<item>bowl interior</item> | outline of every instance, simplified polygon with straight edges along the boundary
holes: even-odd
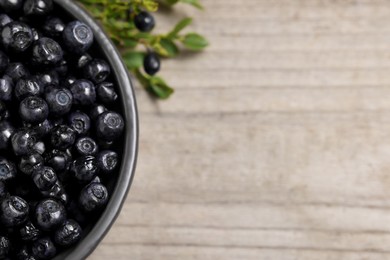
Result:
[[[92,52],[95,56],[103,58],[110,63],[112,70],[111,80],[116,83],[119,93],[121,102],[117,104],[118,110],[122,112],[126,122],[126,130],[123,138],[116,149],[121,158],[121,165],[118,174],[106,184],[110,194],[110,199],[105,209],[99,218],[91,221],[91,225],[86,230],[86,234],[82,240],[75,246],[57,256],[55,259],[84,259],[93,251],[109,230],[119,213],[131,184],[135,168],[137,155],[138,137],[138,120],[134,90],[129,77],[128,72],[122,61],[120,56],[113,44],[105,34],[93,18],[79,5],[70,0],[54,0],[56,12],[69,21],[74,20],[79,20],[87,24],[92,28],[95,37],[95,41]]]

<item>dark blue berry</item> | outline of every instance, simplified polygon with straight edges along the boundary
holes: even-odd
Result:
[[[11,19],[7,14],[0,14],[0,27],[2,27],[13,21],[12,17]]]
[[[110,173],[115,170],[118,165],[118,159],[119,161],[118,155],[116,152],[109,150],[104,150],[98,154],[97,159],[99,170],[104,173]]]
[[[14,163],[2,157],[0,157],[0,181],[6,181],[15,178],[17,173],[17,169]]]
[[[86,53],[87,54],[84,54],[77,59],[76,65],[77,69],[82,69],[92,61],[93,59],[90,55]]]
[[[38,75],[38,78],[40,82],[41,82],[44,88],[55,86],[58,86],[59,84],[59,76],[57,72],[53,70],[52,70],[45,73]]]
[[[53,7],[53,1],[51,0],[25,0],[25,2],[23,8],[24,14],[28,16],[43,16],[48,14],[52,11]]]
[[[54,126],[52,122],[49,120],[47,119],[42,122],[34,126],[33,129],[36,134],[38,138],[40,138],[44,137],[50,133]]]
[[[33,148],[34,151],[42,155],[44,154],[46,150],[46,146],[44,142],[40,141],[38,142],[36,142]]]
[[[149,32],[154,28],[155,24],[155,20],[153,16],[149,13],[145,11],[142,11],[136,15],[134,19],[134,23],[137,29],[143,32]]]
[[[87,80],[76,80],[72,85],[70,89],[73,95],[74,103],[75,105],[89,106],[95,103],[96,99],[96,94],[94,85],[91,81]]]
[[[62,172],[68,169],[70,165],[72,159],[71,155],[64,151],[54,149],[46,153],[44,157],[46,164],[47,165],[51,167],[57,172]]]
[[[145,55],[143,65],[144,65],[144,69],[146,73],[152,76],[156,74],[160,69],[161,64],[160,59],[157,54],[153,52],[150,52]]]
[[[40,98],[41,97],[31,96],[26,98],[20,103],[19,112],[20,117],[25,121],[31,123],[40,123],[47,119],[49,113],[49,109],[48,105],[44,99]]]
[[[6,186],[4,183],[5,182],[0,181],[0,198],[1,200],[5,198],[8,194]]]
[[[89,183],[102,183],[101,178],[98,176],[97,176]]]
[[[98,140],[98,144],[101,149],[103,149],[108,150],[112,148],[114,144],[114,141],[110,141],[99,139]]]
[[[88,137],[82,137],[77,140],[75,145],[77,153],[81,155],[82,156],[91,155],[95,155],[98,151],[98,146],[97,144],[92,138]]]
[[[78,158],[72,163],[71,170],[73,173],[76,179],[83,182],[88,182],[92,180],[98,173],[98,169],[97,162],[96,158],[92,156],[84,156]]]
[[[61,60],[58,64],[57,63],[53,70],[57,72],[61,77],[65,77],[68,73],[69,68],[68,63],[66,59]]]
[[[34,182],[37,188],[41,191],[47,191],[51,189],[55,184],[57,181],[57,176],[53,169],[45,166],[45,167],[38,168],[33,171],[32,176]]]
[[[7,121],[1,121],[0,124],[0,150],[2,150],[7,149],[10,145],[10,141],[12,136],[15,131],[14,126],[13,128],[12,124]]]
[[[71,91],[65,88],[53,88],[46,92],[45,98],[48,104],[50,110],[50,114],[56,117],[64,115],[70,112],[73,102],[73,97]]]
[[[7,259],[11,250],[11,243],[8,237],[2,236],[0,236],[0,259]]]
[[[22,78],[17,81],[15,88],[15,96],[20,100],[22,100],[29,96],[37,96],[42,94],[44,90],[44,88],[40,82],[38,77],[25,77],[27,78]]]
[[[30,252],[29,248],[25,243],[24,245],[18,246],[17,249],[13,249],[15,250],[15,254],[16,260],[36,260],[36,258],[31,255]]]
[[[28,77],[30,74],[30,73],[26,67],[21,63],[15,62],[17,63],[10,63],[5,73],[7,75],[12,79],[14,83],[18,81],[19,79]]]
[[[64,150],[68,148],[74,144],[76,137],[75,132],[73,129],[66,125],[60,125],[54,128],[53,129],[51,135],[51,143],[53,147],[57,149]]]
[[[44,23],[43,28],[43,30],[44,32],[51,37],[60,37],[62,34],[65,28],[65,24],[60,18],[56,17],[49,17],[49,19],[48,17]]]
[[[15,132],[11,138],[11,142],[13,150],[16,156],[21,156],[30,154],[34,151],[34,147],[36,143],[37,142],[36,137],[34,132],[28,129],[21,129],[16,132]]]
[[[68,123],[70,127],[80,135],[87,134],[90,128],[91,124],[90,119],[88,115],[80,111],[74,111],[76,112],[72,112],[68,117]]]
[[[71,85],[77,81],[77,78],[73,76],[69,76],[65,78],[62,82],[62,86],[66,88],[70,89]]]
[[[43,167],[44,160],[42,156],[38,153],[32,153],[32,154],[24,156],[21,157],[19,164],[19,170],[23,173],[27,175],[31,175],[33,172],[35,170]]]
[[[52,123],[54,127],[61,125],[62,125],[66,124],[64,118],[62,117],[58,117],[60,118],[56,118],[52,119]]]
[[[11,101],[12,99],[12,95],[14,87],[13,81],[12,80],[9,76],[5,75],[4,74],[3,78],[0,78],[0,100],[5,101]]]
[[[108,192],[106,188],[103,184],[99,183],[91,183],[82,189],[79,199],[79,203],[81,207],[84,211],[90,212],[98,209],[102,207],[107,203],[108,199]]]
[[[67,209],[69,213],[72,217],[74,219],[83,226],[88,225],[89,221],[91,221],[87,218],[89,217],[80,207],[78,203],[78,200],[72,200],[69,204],[67,208]]]
[[[57,250],[51,239],[47,237],[43,238],[41,238],[35,241],[32,245],[32,255],[38,259],[46,260],[51,259],[56,255],[57,251]]]
[[[109,82],[104,82],[97,85],[97,95],[100,101],[106,104],[109,104],[114,102],[117,101],[118,97],[118,95],[115,90],[114,85],[113,83]]]
[[[74,220],[69,219],[71,220],[68,220],[59,227],[56,231],[54,235],[54,239],[55,243],[63,247],[68,247],[74,244],[80,240],[82,233],[82,229],[80,225]]]
[[[33,36],[32,31],[30,27],[24,23],[16,21],[13,21],[2,27],[1,32],[1,41],[6,50],[10,50],[18,53],[26,51],[29,48],[33,41]]]
[[[36,223],[39,228],[45,231],[49,231],[61,225],[66,219],[66,212],[64,207],[61,203],[54,199],[49,198],[43,200],[38,203],[35,209],[35,213]]]
[[[8,227],[13,227],[18,226],[22,224],[27,220],[29,211],[29,207],[26,201],[19,197],[15,196],[11,196],[6,198],[0,203],[0,219],[3,224]]]
[[[4,102],[0,101],[0,121],[4,120],[9,118],[10,116],[9,109],[8,111],[7,107]]]
[[[27,221],[19,230],[19,234],[20,238],[24,241],[34,241],[39,238],[40,234],[41,236],[41,232],[31,221]]]
[[[0,9],[8,13],[11,12],[17,11],[21,9],[23,5],[23,1],[25,0],[0,0]]]
[[[107,79],[111,72],[110,67],[106,61],[99,59],[95,59],[90,62],[84,67],[84,77],[90,80],[97,84],[102,82]]]
[[[73,53],[79,54],[83,54],[88,51],[92,44],[94,39],[93,32],[89,26],[79,21],[75,21],[68,24],[65,28],[63,35],[63,41],[68,50]]]
[[[51,66],[56,64],[60,62],[63,58],[63,51],[61,47],[57,42],[52,39],[44,37],[43,37],[34,43],[32,50],[32,61],[39,65],[47,65],[45,66],[51,65]]]
[[[41,32],[35,28],[31,28],[33,36],[33,41],[35,42],[42,38],[43,36]]]
[[[56,181],[56,182],[49,190],[45,191],[41,190],[41,193],[44,197],[53,198],[65,204],[67,204],[69,200],[68,196],[63,186],[59,180]]]
[[[109,111],[102,113],[97,119],[96,126],[96,132],[97,136],[103,140],[109,141],[113,141],[120,137],[124,129],[124,121],[121,115],[115,112]]]
[[[90,118],[93,120],[97,120],[97,119],[99,116],[100,115],[107,111],[108,111],[106,107],[103,105],[99,104],[95,104],[90,111]]]
[[[9,59],[8,57],[4,52],[0,51],[0,73],[4,73],[7,68],[9,64]]]

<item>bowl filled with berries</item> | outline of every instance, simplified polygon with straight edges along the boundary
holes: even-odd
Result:
[[[92,17],[71,0],[0,0],[0,259],[85,259],[96,247],[112,225],[119,213],[131,184],[136,164],[138,136],[137,112],[134,91],[126,69],[115,47]]]

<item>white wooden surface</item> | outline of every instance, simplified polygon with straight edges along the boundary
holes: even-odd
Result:
[[[141,122],[140,151],[137,173],[128,199],[116,224],[90,259],[142,259],[231,260],[235,259],[306,260],[331,260],[390,259],[390,0],[202,0],[208,11],[199,13],[191,8],[180,7],[168,18],[159,17],[159,31],[165,31],[181,17],[188,15],[195,17],[194,29],[206,35],[212,44],[204,54],[186,54],[178,60],[164,62],[163,76],[176,88],[176,93],[169,101],[153,102],[141,89],[137,90]]]

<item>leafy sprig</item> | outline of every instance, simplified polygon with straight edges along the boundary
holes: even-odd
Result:
[[[133,21],[135,16],[141,11],[156,12],[161,4],[172,6],[178,3],[182,3],[189,4],[199,9],[204,9],[199,0],[161,0],[158,2],[155,0],[78,0],[90,11],[95,18],[99,20],[111,39],[112,39],[119,49],[128,68],[144,87],[148,91],[155,96],[162,99],[168,98],[174,91],[161,77],[148,75],[143,69],[145,55],[149,52],[154,52],[164,58],[172,58],[177,56],[182,48],[188,49],[194,51],[200,51],[208,46],[208,41],[201,35],[195,32],[183,33],[184,29],[192,23],[192,18],[184,18],[175,25],[172,30],[164,34],[156,34],[148,32],[140,32],[136,27]]]

